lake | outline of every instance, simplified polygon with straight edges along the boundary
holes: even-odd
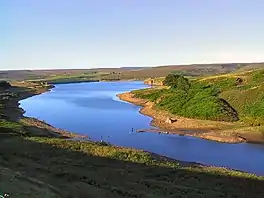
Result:
[[[22,100],[20,107],[26,111],[24,115],[37,118],[46,122],[56,127],[68,130],[73,132],[87,135],[93,140],[103,140],[116,145],[141,149],[152,152],[179,160],[227,167],[253,173],[260,175],[264,175],[264,146],[260,145],[243,143],[239,144],[230,144],[222,143],[191,137],[167,134],[149,133],[138,133],[132,132],[132,128],[134,129],[151,128],[151,118],[143,115],[139,113],[140,107],[120,100],[116,96],[117,94],[129,91],[149,87],[138,80],[133,82],[103,82],[83,83],[61,84],[56,85],[51,91]]]

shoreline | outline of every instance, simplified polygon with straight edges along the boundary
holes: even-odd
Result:
[[[48,130],[52,131],[55,136],[55,137],[59,138],[68,139],[75,139],[81,141],[88,141],[95,142],[90,140],[89,141],[89,137],[87,136],[72,132],[63,129],[57,128],[47,123],[46,122],[33,117],[29,117],[22,115],[26,112],[23,108],[19,107],[20,105],[19,101],[38,95],[51,91],[55,86],[52,83],[49,87],[42,89],[32,89],[26,92],[23,92],[19,97],[15,98],[15,108],[16,108],[21,112],[21,116],[17,118],[17,121],[24,124],[26,126],[28,125],[29,127],[36,126],[41,129],[45,131],[45,136],[49,137],[49,132],[46,131]],[[154,158],[152,159],[166,160],[164,161],[174,162],[178,163],[183,166],[194,167],[192,166],[210,167],[210,165],[194,162],[196,161],[185,161],[174,159],[170,157],[163,155],[161,155],[148,151],[130,147],[126,147],[109,144],[112,146],[120,148],[135,149],[135,150],[144,152],[149,154]],[[220,168],[224,168],[230,170],[242,172],[244,172],[244,171],[232,169],[224,167],[218,167]],[[253,173],[248,173],[251,174]]]
[[[21,117],[17,119],[20,121],[22,120],[25,123],[29,122],[30,125],[31,126],[30,122],[33,122],[33,125],[38,127],[43,130],[43,131],[48,136],[43,136],[45,137],[49,137],[49,132],[48,134],[47,129],[51,129],[57,136],[54,137],[65,139],[75,139],[79,141],[84,141],[95,142],[90,140],[89,141],[89,137],[68,131],[61,129],[55,127],[43,121],[37,119],[33,117],[29,117],[23,116],[23,115],[25,111],[21,108],[19,106],[19,101],[27,98],[47,92],[54,88],[54,87],[53,84],[51,88],[39,89],[29,89],[29,91],[25,92],[18,97],[14,99],[16,102],[16,108],[18,108],[21,112]],[[180,164],[181,166],[186,167],[210,167],[221,168],[232,171],[239,171],[237,172],[252,174],[257,175],[257,174],[240,170],[234,169],[228,167],[218,166],[213,166],[205,164],[194,162],[196,161],[184,161],[172,158],[164,155],[160,155],[149,151],[138,149],[130,147],[126,147],[118,146],[110,144],[112,146],[120,148],[129,148],[144,152],[150,154],[153,158],[154,159],[161,159],[167,161],[172,161]],[[143,100],[139,99],[132,98],[137,101],[131,103],[138,105],[143,106],[145,105],[146,101],[141,101]],[[117,95],[120,99],[125,101],[130,102],[130,101],[124,99],[123,96],[129,93],[122,93]],[[143,108],[140,111],[142,114],[147,115],[144,111]],[[152,123],[155,127],[154,119]],[[173,132],[181,135],[179,132]],[[196,137],[198,137],[194,135],[190,135]],[[83,138],[87,138],[88,139],[83,139]],[[198,129],[194,129],[192,130],[196,130]],[[190,134],[186,134],[184,135],[188,135]]]
[[[166,111],[157,109],[154,107],[154,103],[144,99],[134,97],[134,94],[130,92],[127,92],[116,95],[119,99],[142,107],[139,112],[144,115],[148,116],[152,118],[151,125],[160,128],[158,129],[140,129],[136,132],[155,132],[162,133],[177,134],[181,136],[190,136],[213,141],[225,143],[264,143],[258,140],[258,137],[253,138],[249,137],[249,138],[244,134],[236,132],[226,132],[228,129],[224,127],[229,127],[231,128],[234,124],[233,123],[217,121],[203,120],[193,119],[172,115]],[[172,117],[178,121],[171,123],[166,123],[166,119],[169,117]],[[232,131],[231,129],[228,130]]]
[[[154,108],[154,103],[146,100],[145,99],[135,98],[133,93],[129,92],[125,92],[117,95],[119,99],[142,107],[139,112],[144,115],[148,116],[152,118],[151,125],[160,128],[158,129],[138,129],[137,132],[151,132],[177,134],[181,136],[190,136],[213,141],[225,143],[245,143],[243,142],[252,143],[264,143],[264,141],[259,141],[259,137],[253,135],[253,138],[246,134],[242,134],[234,132],[232,133],[225,133],[225,129],[220,127],[227,126],[232,127],[232,123],[224,122],[193,119],[172,115],[165,111]],[[33,117],[28,117],[24,116],[25,110],[20,107],[20,101],[30,97],[51,91],[55,87],[52,83],[47,86],[41,86],[37,88],[30,88],[26,86],[21,86],[22,88],[26,88],[29,90],[19,93],[18,97],[14,99],[15,105],[12,105],[14,109],[19,110],[19,116],[16,115],[16,121],[21,121],[25,124],[29,126],[35,126],[39,127],[44,130],[52,131],[59,136],[66,138],[88,138],[88,136],[72,132],[62,129],[57,128],[45,122],[46,121],[39,120]],[[169,124],[165,121],[169,117],[177,118],[177,122]]]
[[[14,115],[9,115],[11,119],[23,124],[23,126],[27,128],[36,127],[40,130],[44,131],[48,134],[46,135],[51,135],[55,137],[66,138],[88,138],[88,136],[83,135],[72,132],[52,126],[44,121],[37,119],[38,118],[24,116],[25,111],[24,109],[20,107],[20,101],[37,95],[51,91],[55,86],[51,84],[47,86],[42,86],[35,88],[30,88],[27,86],[22,86],[25,84],[21,83],[11,83],[14,87],[10,89],[19,96],[11,100],[11,105],[12,105],[14,109],[18,110],[18,114]],[[20,93],[15,90],[18,89],[23,89],[21,88],[24,88],[29,89]]]
[[[182,136],[186,135],[200,138],[210,140],[226,143],[238,143],[247,142],[244,138],[236,136],[237,137],[228,137],[212,134],[212,130],[207,127],[209,126],[196,128],[196,127],[187,127],[185,123],[195,119],[183,118],[178,119],[180,120],[186,122],[179,127],[172,126],[174,124],[169,124],[164,121],[170,114],[164,111],[158,110],[153,108],[154,103],[148,101],[143,99],[137,98],[136,99],[131,92],[127,92],[116,95],[119,99],[142,107],[139,112],[144,115],[152,117],[151,125],[161,129],[138,129],[137,132],[153,132],[164,133],[177,134]],[[52,131],[59,136],[66,138],[88,138],[87,136],[72,132],[62,129],[57,128],[43,121],[33,117],[24,116],[25,110],[20,107],[20,101],[43,93],[51,91],[55,86],[52,84],[48,85],[50,86],[33,89],[29,89],[28,91],[20,93],[18,98],[15,99],[16,106],[19,110],[21,114],[16,120],[23,123],[27,126],[36,126],[42,129]],[[179,124],[179,121],[176,122]]]

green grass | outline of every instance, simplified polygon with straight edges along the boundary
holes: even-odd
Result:
[[[238,88],[234,87],[230,89],[225,89],[220,95],[220,97],[224,99],[230,103],[237,111],[241,120],[248,124],[255,126],[263,125],[264,123],[264,70],[257,70],[259,71],[249,72],[245,77],[244,75],[245,81],[242,86]]]
[[[3,120],[0,120],[0,134],[6,134],[21,135],[25,135],[27,134],[23,126],[20,124],[19,123],[5,120],[1,119]]]
[[[26,139],[35,142],[48,144],[56,147],[61,148],[68,150],[75,151],[80,151],[84,152],[89,155],[103,157],[107,157],[113,159],[132,162],[139,163],[141,163],[151,165],[157,165],[174,167],[180,165],[177,163],[170,163],[166,161],[160,161],[154,160],[150,153],[145,152],[134,149],[126,148],[122,148],[110,145],[104,145],[100,143],[102,142],[95,142],[87,141],[89,142],[77,141],[70,141],[62,139],[48,138],[31,137]]]
[[[34,80],[33,81],[41,82],[45,82],[54,84],[63,83],[67,83],[82,82],[86,82],[100,80],[103,76],[108,75],[108,73],[100,72],[87,72],[78,74],[73,74],[57,75],[49,76],[45,78]],[[31,79],[30,81],[32,81]]]
[[[228,101],[238,112],[241,120],[242,120],[247,123],[255,126],[256,125],[263,125],[264,123],[264,109],[263,111],[264,103],[264,95],[263,90],[264,92],[264,86],[262,85],[254,89],[240,90],[231,90],[223,92],[220,96],[221,97]]]
[[[105,146],[94,142],[72,141],[62,139],[46,138],[10,138],[0,143],[0,164],[3,166],[8,166],[12,172],[23,173],[23,178],[31,178],[42,183],[43,188],[49,184],[48,192],[59,197],[138,197],[146,198],[183,197],[246,197],[247,194],[251,197],[260,197],[264,195],[263,185],[264,179],[251,174],[234,171],[223,168],[211,167],[192,165],[183,165],[182,163],[153,156],[152,154],[138,150],[113,146]],[[28,191],[30,185],[23,184],[25,189],[16,189],[17,193],[22,197],[24,191]],[[6,185],[8,180],[1,183]],[[37,184],[33,189],[42,190],[36,188]],[[245,188],[247,192],[245,195]]]
[[[264,125],[264,70],[253,70],[244,72],[227,74],[216,76],[202,77],[190,80],[191,87],[188,91],[184,91],[177,89],[153,89],[134,91],[136,97],[147,99],[156,103],[156,107],[166,110],[173,114],[191,118],[207,119],[214,120],[235,121],[239,119],[245,123],[250,125],[257,126]],[[242,82],[237,82],[239,78]]]
[[[197,197],[264,197],[264,178],[255,175],[217,167],[204,166],[176,161],[158,156],[139,150],[129,148],[125,148],[88,141],[75,141],[58,138],[36,137],[38,134],[32,132],[20,122],[0,120],[0,192],[6,192],[12,197],[60,197],[64,198],[77,197],[113,198],[130,197],[144,198]],[[192,99],[196,97],[200,99],[205,95],[213,96],[217,93],[211,87],[203,88],[197,85],[197,87],[188,92],[175,92],[175,90],[156,90],[157,92],[153,95],[151,88],[144,91],[135,91],[136,94],[141,94],[144,98],[152,97],[152,100],[158,102],[159,93],[169,98],[172,95],[179,94],[185,100],[187,98]],[[11,111],[5,111],[7,114],[14,110],[15,103],[12,108],[8,105],[11,102],[3,101],[2,105]],[[48,136],[48,132],[40,128],[36,128],[40,132]],[[200,93],[199,89],[203,89],[205,93]],[[14,134],[6,137],[6,133]],[[22,133],[26,133],[25,137]]]
[[[166,93],[169,92],[165,89],[154,89],[156,90],[148,89],[143,89],[141,90],[136,90],[131,92],[136,95],[134,96],[136,97],[146,99],[148,99],[153,102],[154,102],[159,98],[160,98],[161,95]]]
[[[81,75],[77,76],[76,75],[72,76],[59,76],[51,77],[43,79],[41,79],[36,81],[41,81],[54,84],[63,83],[68,83],[79,82],[94,81],[94,76],[86,75]]]
[[[210,86],[209,87],[203,86],[197,83],[192,83],[191,88],[187,91],[182,90],[178,89],[153,89],[134,91],[135,96],[140,98],[147,99],[151,101],[156,103],[156,107],[161,109],[166,110],[173,114],[191,118],[206,119],[210,120],[233,121],[237,120],[236,113],[229,104],[219,98],[218,97],[218,89]]]

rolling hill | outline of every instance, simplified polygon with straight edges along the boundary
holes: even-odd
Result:
[[[228,64],[203,64],[181,65],[173,65],[153,67],[132,67],[110,68],[79,69],[65,69],[43,70],[14,70],[0,71],[0,79],[9,80],[28,80],[57,78],[61,78],[77,77],[85,75],[89,75],[89,79],[104,80],[119,80],[140,79],[144,79],[152,77],[161,77],[173,72],[179,74],[186,76],[204,76],[211,75],[228,73],[233,72],[238,70],[241,71],[247,70],[254,69],[264,68],[264,63],[232,63]]]

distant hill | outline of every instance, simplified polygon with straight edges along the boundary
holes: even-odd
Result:
[[[181,65],[172,65],[164,66],[152,67],[148,67],[141,69],[135,70],[123,71],[120,76],[121,79],[143,79],[159,77],[163,77],[170,73],[175,73],[187,76],[206,76],[219,74],[223,74],[237,71],[238,70],[242,70],[259,69],[264,68],[264,63],[230,63],[228,64],[203,64]]]
[[[177,65],[163,66],[146,68],[141,70],[138,70],[126,71],[122,73],[122,79],[131,79],[136,78],[143,79],[151,77],[159,77],[166,76],[167,74],[172,72],[177,73],[184,75],[197,76],[204,75],[208,75],[220,73],[225,73],[229,72],[234,71],[236,70],[237,66],[236,64],[230,64],[226,65],[218,64],[212,64],[208,65]]]
[[[242,67],[237,70],[239,71],[243,71],[255,69],[264,69],[264,63],[255,63],[253,64],[248,64],[244,66],[242,66]]]
[[[149,68],[147,67],[120,67],[121,69],[132,70],[137,70]]]
[[[229,64],[203,64],[181,65],[172,65],[153,67],[132,67],[110,68],[79,69],[66,69],[44,70],[18,70],[0,71],[0,79],[7,80],[26,80],[41,79],[57,77],[61,78],[66,77],[72,76],[76,77],[85,75],[89,75],[89,78],[94,78],[97,80],[117,80],[138,79],[142,79],[165,76],[171,72],[187,76],[205,76],[218,74],[222,74],[237,71],[242,71],[246,70],[264,68],[264,63],[233,63]]]

